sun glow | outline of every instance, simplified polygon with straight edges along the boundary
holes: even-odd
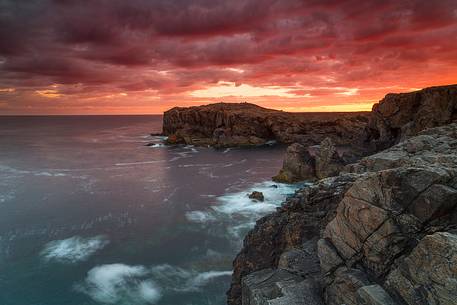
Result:
[[[40,96],[48,98],[58,98],[62,96],[57,90],[50,89],[48,90],[36,90],[35,92]]]
[[[259,87],[253,86],[246,84],[237,85],[232,82],[219,82],[217,86],[210,87],[206,89],[196,90],[189,94],[194,97],[207,98],[219,98],[232,96],[239,97],[252,97],[273,96],[289,98],[293,98],[298,96],[296,94],[290,93],[290,89],[277,86]],[[309,95],[304,95],[300,97],[306,97]]]

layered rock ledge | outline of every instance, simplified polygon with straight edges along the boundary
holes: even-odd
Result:
[[[180,143],[204,146],[224,147],[261,145],[271,141],[289,144],[297,142],[307,145],[316,145],[329,136],[337,145],[346,145],[353,142],[362,142],[365,138],[368,121],[367,113],[291,113],[263,108],[253,104],[245,103],[219,103],[185,108],[177,107],[164,112],[163,125],[163,134],[167,136],[169,143]]]
[[[378,103],[373,106],[372,112],[368,115],[369,121],[361,142],[349,141],[345,147],[335,143],[331,137],[326,138],[318,145],[311,146],[301,143],[295,143],[288,148],[284,159],[283,167],[274,179],[279,182],[294,182],[304,180],[320,179],[336,175],[347,165],[355,162],[362,157],[389,147],[409,137],[416,135],[424,129],[457,122],[457,85],[433,87],[409,93],[389,94]]]

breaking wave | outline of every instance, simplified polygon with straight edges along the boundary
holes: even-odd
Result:
[[[274,211],[287,197],[295,192],[303,184],[288,184],[274,183],[270,181],[254,184],[249,188],[242,191],[228,193],[216,198],[217,204],[205,210],[199,211],[190,211],[186,213],[186,218],[191,222],[200,224],[215,223],[225,226],[225,232],[238,241],[243,237],[245,233],[255,225],[255,221],[261,217]],[[252,200],[247,195],[254,191],[259,191],[263,193],[265,198],[263,202]]]
[[[106,304],[132,304],[139,305],[156,303],[160,298],[168,293],[172,295],[178,292],[193,292],[202,290],[206,285],[215,279],[221,277],[231,276],[232,271],[211,271],[199,272],[195,270],[187,270],[179,267],[175,267],[167,264],[154,266],[150,268],[143,266],[131,266],[123,264],[109,264],[95,267],[88,272],[85,280],[82,284],[75,286],[76,290],[86,294],[95,301]]]
[[[52,260],[63,263],[74,263],[86,260],[97,251],[105,247],[110,241],[104,236],[100,235],[95,237],[85,238],[77,236],[62,240],[55,240],[47,243],[41,252],[41,256],[47,261],[52,261]]]
[[[151,267],[151,273],[154,279],[164,285],[165,289],[177,292],[189,292],[198,291],[202,289],[212,280],[216,278],[232,275],[232,271],[215,271],[213,270],[201,272],[196,270],[191,269],[189,270],[173,266],[166,264]]]
[[[86,294],[96,301],[105,304],[151,304],[160,299],[161,295],[160,288],[151,280],[147,278],[149,271],[145,266],[131,266],[123,264],[108,264],[95,267],[88,272],[84,283],[76,287],[77,290]]]

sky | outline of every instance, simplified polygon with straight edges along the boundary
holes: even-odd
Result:
[[[457,0],[229,0],[0,0],[0,114],[139,114],[160,113],[174,106],[191,106],[216,102],[251,102],[262,106],[289,111],[351,111],[370,110],[373,104],[390,92],[407,92],[430,86],[457,83]]]

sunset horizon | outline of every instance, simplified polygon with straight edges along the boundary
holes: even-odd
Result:
[[[457,3],[451,0],[434,2],[418,1],[367,1],[362,4],[352,1],[266,1],[260,4],[253,1],[141,1],[100,1],[89,2],[69,1],[31,1],[25,2],[3,1],[0,6],[0,115],[41,114],[159,114],[175,106],[192,106],[220,102],[234,102],[247,101],[264,107],[294,112],[370,111],[372,105],[389,93],[409,92],[428,87],[457,83],[457,41],[449,38],[457,37]]]

